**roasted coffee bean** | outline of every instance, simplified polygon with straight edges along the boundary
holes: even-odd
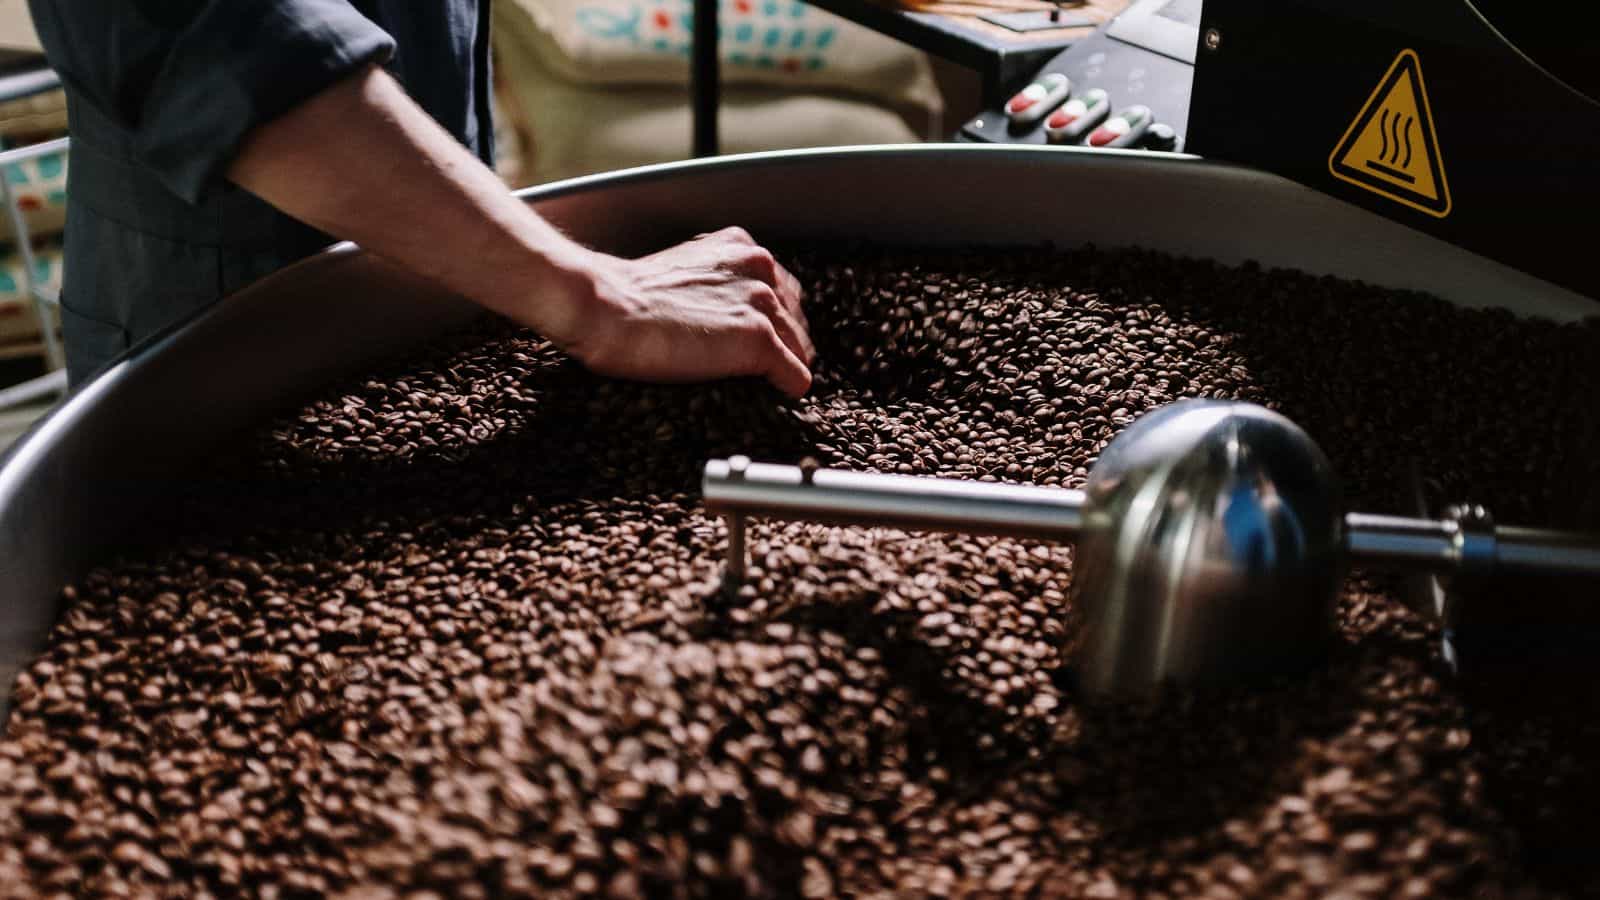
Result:
[[[1592,673],[1542,693],[1520,676],[1481,689],[1448,674],[1435,626],[1409,611],[1404,581],[1355,571],[1338,603],[1339,641],[1306,676],[1103,704],[1082,704],[1071,686],[1071,548],[1025,541],[762,521],[750,523],[748,580],[731,601],[720,590],[723,526],[700,509],[696,482],[705,458],[734,454],[819,466],[1080,487],[1105,444],[1139,414],[1185,396],[1262,402],[1298,420],[1329,452],[1353,508],[1410,513],[1409,466],[1430,475],[1441,498],[1487,502],[1506,522],[1600,528],[1600,444],[1590,407],[1600,382],[1595,323],[1538,323],[1336,280],[1128,252],[1019,250],[954,253],[815,246],[783,254],[805,286],[819,355],[811,394],[791,403],[752,380],[693,387],[626,384],[589,376],[533,335],[490,321],[342,385],[230,448],[154,521],[172,547],[106,564],[63,592],[65,612],[41,655],[17,678],[0,755],[0,894],[351,896],[1557,896],[1600,892],[1587,821],[1600,789]],[[1513,586],[1495,597],[1528,605]]]

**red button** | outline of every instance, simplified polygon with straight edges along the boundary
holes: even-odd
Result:
[[[1049,92],[1045,85],[1037,82],[1029,85],[1009,100],[1005,108],[1008,114],[1014,115],[1030,108],[1047,97]]]
[[[1070,124],[1078,118],[1078,116],[1070,114],[1064,109],[1059,109],[1051,115],[1047,122],[1047,127],[1058,129],[1063,128]]]
[[[1128,133],[1131,128],[1130,124],[1124,119],[1119,117],[1111,120],[1094,131],[1089,140],[1090,146],[1101,147],[1107,145]]]

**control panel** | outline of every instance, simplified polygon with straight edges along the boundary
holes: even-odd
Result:
[[[1115,19],[1049,61],[999,108],[985,111],[962,126],[960,138],[976,142],[1176,150],[1184,148],[1203,0],[1137,0]]]

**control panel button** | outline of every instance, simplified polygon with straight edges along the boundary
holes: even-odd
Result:
[[[1012,124],[1019,126],[1030,125],[1038,121],[1069,97],[1072,84],[1066,75],[1059,73],[1050,73],[1041,76],[1012,97],[1005,105],[1005,111]]]
[[[1153,113],[1147,106],[1135,105],[1127,108],[1108,120],[1091,134],[1088,142],[1090,146],[1101,148],[1125,148],[1137,145],[1142,139],[1152,123]]]
[[[1142,146],[1147,149],[1158,151],[1174,151],[1178,149],[1179,143],[1179,138],[1174,128],[1164,123],[1155,123],[1150,126],[1143,139]]]
[[[1088,91],[1081,97],[1072,98],[1050,115],[1045,124],[1045,133],[1050,142],[1059,144],[1076,143],[1093,128],[1101,123],[1110,112],[1110,98],[1105,90],[1097,88]]]

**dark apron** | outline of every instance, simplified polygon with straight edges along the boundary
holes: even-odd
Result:
[[[66,249],[61,307],[69,377],[73,385],[82,382],[128,348],[248,284],[328,244],[328,237],[282,214],[254,196],[232,185],[223,185],[195,206],[176,197],[151,172],[129,161],[131,154],[117,148],[125,133],[100,117],[89,103],[70,106],[69,208],[65,232]]]
[[[192,206],[167,187],[153,171],[136,162],[133,132],[79,96],[67,78],[71,146],[62,311],[69,379],[80,384],[125,350],[266,275],[329,244],[329,237],[279,212],[246,191],[220,179]],[[397,40],[398,50],[386,66],[424,110],[487,163],[492,162],[488,0],[352,0],[353,5]],[[152,24],[142,19],[125,24],[135,42]],[[270,52],[270,35],[262,39]]]

